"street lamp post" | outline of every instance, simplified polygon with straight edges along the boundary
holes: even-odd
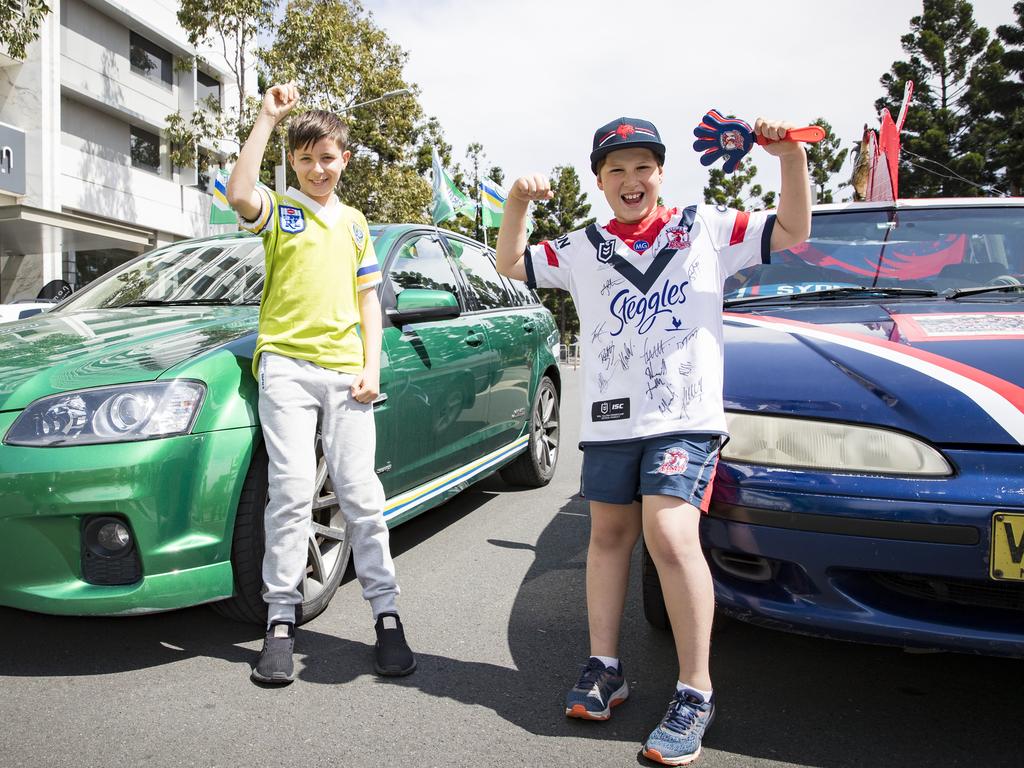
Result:
[[[374,103],[399,96],[408,95],[413,94],[408,87],[387,92],[378,97],[343,108],[338,110],[338,114],[344,114],[358,108]],[[287,163],[285,142],[282,139],[281,152],[281,164],[275,167],[275,188],[278,193],[284,193],[287,187],[286,176]]]

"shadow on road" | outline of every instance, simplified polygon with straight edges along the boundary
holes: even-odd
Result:
[[[706,740],[707,748],[735,756],[819,766],[1019,765],[1024,749],[1019,692],[1024,689],[1024,666],[1018,661],[950,654],[914,655],[893,649],[810,639],[727,621],[714,639],[712,665],[720,713]],[[573,497],[555,514],[536,542],[490,539],[489,547],[533,550],[534,560],[518,588],[509,618],[507,639],[515,668],[419,653],[419,671],[407,678],[379,682],[416,689],[432,696],[490,709],[513,725],[537,735],[640,741],[663,713],[676,671],[671,637],[647,626],[640,611],[636,562],[623,630],[622,654],[633,693],[608,724],[592,724],[562,717],[561,699],[586,651],[584,561],[589,522],[583,501]],[[49,617],[0,608],[0,675],[60,677],[109,674],[174,663],[197,655],[241,663],[252,663],[253,652],[237,645],[259,641],[262,628],[226,621],[204,607],[165,614],[119,619]],[[300,659],[309,659],[298,677],[306,683],[337,685],[366,674],[371,665],[371,646],[318,631],[315,621],[300,630]],[[444,506],[395,530],[392,547],[397,554],[442,531],[507,488],[492,478]]]

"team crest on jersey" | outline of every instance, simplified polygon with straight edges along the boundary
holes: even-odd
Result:
[[[304,213],[300,208],[288,206],[280,206],[279,220],[281,230],[293,234],[302,232],[306,228]]]
[[[352,232],[357,248],[362,249],[365,237],[365,233],[357,223],[353,222],[351,225]]]
[[[688,454],[685,450],[677,448],[670,448],[664,452],[661,460],[661,464],[655,472],[666,475],[679,475],[684,474],[689,462],[689,458]]]
[[[684,227],[672,227],[666,229],[667,241],[666,247],[677,250],[688,248],[690,243],[688,230]]]
[[[615,246],[614,241],[604,241],[597,247],[597,258],[601,263],[605,263],[609,262],[614,254]]]

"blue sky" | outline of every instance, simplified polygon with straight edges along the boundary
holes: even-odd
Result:
[[[822,115],[846,143],[860,137],[864,124],[878,125],[873,103],[882,94],[878,79],[903,54],[899,39],[909,31],[909,19],[921,12],[921,0],[842,0],[698,3],[681,0],[612,1],[519,0],[499,3],[477,0],[363,0],[377,22],[409,55],[405,76],[421,88],[420,101],[428,115],[438,116],[457,160],[471,141],[483,143],[489,163],[503,167],[508,179],[533,171],[549,172],[555,165],[574,164],[598,219],[607,219],[611,213],[591,175],[588,159],[594,129],[621,115],[652,119],[668,147],[663,197],[676,206],[699,201],[708,175],[692,148],[692,129],[711,107],[751,120],[762,116],[805,124]],[[1013,20],[1010,0],[975,0],[975,19],[991,30]],[[777,161],[754,149],[760,180],[767,189],[778,189]]]

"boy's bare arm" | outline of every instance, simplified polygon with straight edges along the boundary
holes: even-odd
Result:
[[[770,154],[779,157],[781,178],[780,200],[776,213],[776,221],[771,235],[770,251],[777,251],[786,249],[805,241],[810,236],[811,222],[810,184],[808,175],[806,154],[802,142],[778,141],[762,147]],[[787,131],[795,126],[791,123],[766,121],[759,118],[755,124],[755,133],[770,139],[781,139]]]
[[[528,279],[524,263],[524,253],[527,246],[527,235],[526,230],[529,201],[534,200],[547,200],[553,196],[549,179],[544,174],[533,174],[516,180],[509,191],[497,239],[496,252],[497,271],[505,276],[522,281]]]
[[[377,398],[380,388],[380,360],[382,333],[381,308],[376,290],[371,288],[359,292],[360,335],[362,340],[364,356],[364,366],[362,372],[351,387],[352,396],[361,403],[371,403]]]
[[[266,93],[261,111],[241,151],[227,183],[226,194],[229,203],[243,219],[252,220],[259,215],[261,208],[261,200],[256,190],[260,166],[266,146],[278,122],[292,110],[298,101],[298,89],[293,83],[271,87]]]

